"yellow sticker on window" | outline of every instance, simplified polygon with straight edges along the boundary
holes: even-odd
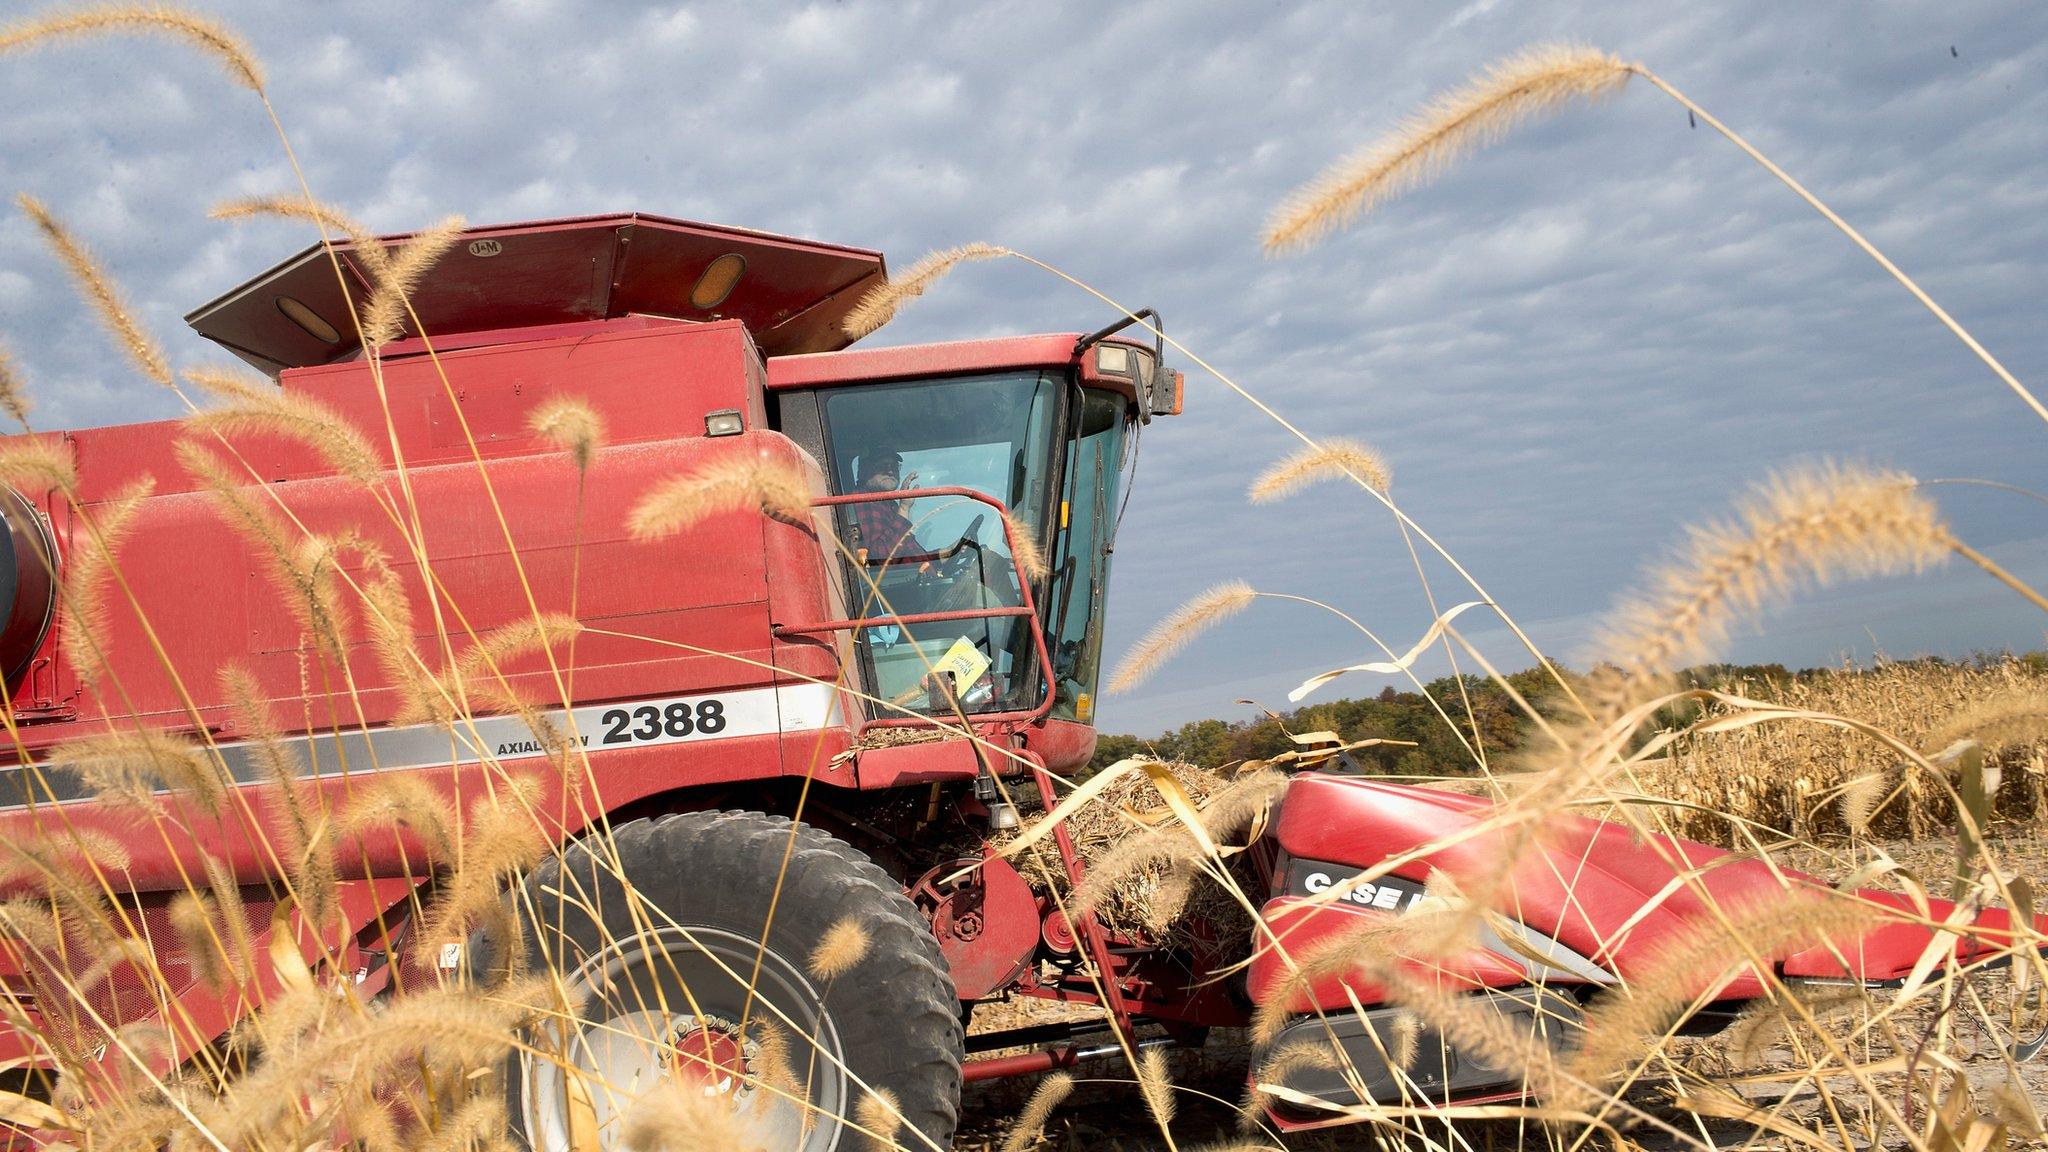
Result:
[[[955,693],[963,694],[983,677],[991,665],[990,659],[980,651],[972,641],[963,636],[955,641],[943,657],[933,664],[934,673],[946,673],[951,675]]]

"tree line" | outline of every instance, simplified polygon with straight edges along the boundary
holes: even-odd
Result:
[[[1135,755],[1148,755],[1215,768],[1246,760],[1270,758],[1295,746],[1288,735],[1329,730],[1348,742],[1377,738],[1389,743],[1354,751],[1351,756],[1371,773],[1402,776],[1449,776],[1473,774],[1477,766],[1470,743],[1475,725],[1467,721],[1467,699],[1477,731],[1477,744],[1495,767],[1509,765],[1527,735],[1522,711],[1501,684],[1477,675],[1441,678],[1425,683],[1421,692],[1386,687],[1375,696],[1327,701],[1244,720],[1202,719],[1152,737],[1101,733],[1089,772]],[[1739,687],[1750,693],[1776,693],[1795,679],[1824,674],[1839,669],[1788,670],[1783,664],[1717,664],[1691,669],[1684,678],[1702,687]],[[1533,668],[1507,675],[1508,685],[1525,699],[1540,704],[1556,695],[1549,673]],[[2048,654],[2031,653],[2021,659],[2048,668]],[[1455,733],[1438,712],[1439,707],[1458,724]],[[1674,715],[1666,719],[1676,724],[1688,718]]]

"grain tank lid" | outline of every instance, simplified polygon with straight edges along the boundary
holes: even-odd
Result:
[[[726,227],[635,213],[472,228],[426,274],[410,298],[428,336],[598,320],[642,313],[690,321],[740,319],[767,356],[833,351],[851,343],[839,326],[862,294],[885,278],[881,253]],[[327,250],[317,244],[185,317],[194,330],[268,373],[349,359],[359,353],[359,341]],[[369,282],[350,241],[333,245],[359,307]],[[383,243],[402,243],[410,234],[380,237]]]

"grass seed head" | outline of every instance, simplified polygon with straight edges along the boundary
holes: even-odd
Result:
[[[529,429],[555,447],[568,453],[579,472],[587,471],[603,438],[602,420],[586,401],[578,397],[558,396],[535,408],[528,417]]]
[[[625,1113],[621,1137],[629,1152],[768,1152],[768,1142],[747,1117],[738,1112],[726,1096],[701,1092],[675,1079],[666,1079],[656,1088],[638,1098]]]
[[[117,286],[89,250],[36,198],[23,193],[16,200],[69,270],[83,294],[122,348],[149,379],[169,389],[174,383],[168,360],[160,346],[147,334],[127,304]]]
[[[342,550],[353,545],[358,552],[367,550],[353,536],[315,537],[293,543],[287,539],[287,529],[278,516],[253,498],[248,487],[222,458],[193,440],[179,440],[174,449],[183,469],[213,496],[219,516],[266,556],[272,582],[284,593],[286,604],[307,636],[326,653],[337,656],[345,646],[343,609],[335,584],[333,562]]]
[[[536,617],[526,617],[485,634],[458,658],[456,669],[465,684],[483,684],[498,679],[508,663],[532,654],[552,651],[566,644],[583,631],[582,623],[563,613],[543,613]]]
[[[1143,682],[1176,653],[1204,631],[1247,608],[1258,594],[1251,586],[1239,579],[1214,586],[1183,605],[1143,637],[1125,658],[1111,679],[1110,692],[1117,693],[1128,691]]]
[[[868,955],[872,946],[872,939],[867,929],[850,916],[836,921],[813,949],[806,966],[813,978],[821,983],[830,983],[859,965]]]
[[[459,240],[466,225],[460,216],[450,216],[404,241],[381,260],[364,261],[372,273],[373,291],[363,309],[361,320],[363,345],[367,348],[375,348],[397,339],[405,330],[410,298],[426,274]]]
[[[368,831],[391,828],[409,828],[423,840],[434,861],[451,863],[458,859],[456,835],[457,813],[446,795],[418,778],[417,774],[377,773],[356,789],[339,822],[344,833],[359,835]]]
[[[61,440],[50,438],[12,440],[0,446],[0,482],[28,493],[38,493],[54,491],[69,493],[77,490],[78,478],[72,452]]]
[[[1274,1049],[1258,1063],[1249,1079],[1240,1111],[1240,1127],[1248,1131],[1257,1125],[1259,1113],[1273,1097],[1264,1086],[1280,1083],[1297,1071],[1336,1068],[1340,1062],[1328,1041],[1315,1039],[1294,1041]]]
[[[1012,559],[1018,574],[1024,582],[1035,583],[1043,579],[1048,571],[1047,563],[1036,534],[1031,525],[1006,511],[1003,516],[1014,550]]]
[[[66,613],[65,628],[60,634],[60,648],[82,680],[96,684],[105,673],[110,644],[106,585],[116,569],[118,554],[134,528],[136,513],[154,490],[154,478],[143,474],[104,502],[89,508],[94,532],[82,531],[76,534],[68,565],[61,574],[61,589]]]
[[[384,254],[374,242],[374,236],[369,230],[337,208],[295,195],[278,195],[241,198],[222,202],[209,211],[210,218],[222,220],[241,220],[266,217],[275,217],[312,223],[330,235],[344,237],[366,253],[374,252],[365,262],[381,260]]]
[[[4,412],[21,426],[24,431],[29,431],[28,414],[32,405],[13,358],[4,348],[0,348],[0,412]]]
[[[1193,837],[1176,825],[1134,833],[1091,862],[1071,901],[1076,912],[1094,912],[1127,879],[1143,871],[1155,870],[1163,872],[1150,896],[1146,917],[1156,923],[1175,919],[1191,893],[1192,873],[1203,857]],[[1174,876],[1183,876],[1183,882],[1169,882]]]
[[[708,464],[695,472],[660,483],[634,506],[628,518],[628,530],[635,539],[646,541],[672,536],[715,514],[752,509],[789,523],[802,524],[810,522],[810,484],[800,470],[783,462],[741,456]]]
[[[1074,1078],[1069,1072],[1060,1071],[1048,1075],[1041,1081],[1015,1119],[1001,1147],[1000,1152],[1026,1152],[1036,1144],[1053,1112],[1073,1092]]]
[[[855,1110],[855,1122],[867,1132],[865,1143],[877,1152],[888,1152],[899,1147],[896,1139],[901,1129],[902,1117],[900,1107],[893,1093],[885,1088],[872,1088],[863,1094]]]
[[[152,4],[109,4],[38,16],[0,28],[0,54],[54,41],[125,32],[165,35],[186,41],[216,58],[234,80],[261,95],[264,91],[264,75],[258,60],[235,33],[217,22],[179,8]]]
[[[366,487],[375,486],[384,469],[382,456],[360,430],[322,403],[302,394],[283,392],[268,382],[229,371],[203,369],[184,372],[185,379],[220,402],[214,407],[197,410],[185,417],[184,424],[197,431],[225,434],[265,434],[293,440],[315,451],[328,465]]]
[[[1733,623],[1806,586],[1824,586],[1836,580],[1924,570],[1948,557],[1955,544],[1935,505],[1904,474],[1829,463],[1782,472],[1763,483],[1738,507],[1735,519],[1694,528],[1679,555],[1651,575],[1648,591],[1624,603],[1609,619],[1598,644],[1601,657],[1631,672],[1663,672],[1698,660],[1720,643]]]
[[[1298,952],[1286,978],[1269,989],[1255,1010],[1250,1033],[1255,1044],[1270,1044],[1277,1038],[1293,1012],[1293,1003],[1326,979],[1343,977],[1382,956],[1397,954],[1406,926],[1393,919],[1377,918],[1350,927]]]
[[[1496,65],[1462,87],[1440,95],[1377,142],[1333,166],[1294,194],[1270,216],[1262,240],[1269,254],[1303,249],[1383,203],[1430,182],[1468,151],[1497,141],[1522,122],[1574,102],[1593,102],[1619,91],[1633,71],[1632,66],[1604,52],[1582,46],[1550,45],[1529,49]]]
[[[1960,740],[1974,739],[1988,750],[2048,739],[2048,691],[2036,686],[2009,691],[1968,705],[1956,711],[1943,723],[1922,737],[1919,743],[1923,751],[1931,754],[1945,749]]]
[[[92,735],[58,745],[44,761],[48,767],[73,772],[93,791],[109,798],[142,805],[151,804],[159,787],[188,797],[209,813],[218,813],[228,783],[212,752],[183,737],[160,730],[140,729]]]
[[[282,737],[262,697],[260,684],[248,670],[232,665],[221,670],[218,680],[237,730],[254,750],[255,759],[273,790],[273,804],[284,818],[277,826],[283,842],[276,845],[298,902],[315,924],[326,924],[337,894],[337,876],[326,831],[323,794],[305,778],[305,761]]]
[[[1345,438],[1326,438],[1318,445],[1304,448],[1270,466],[1257,477],[1248,490],[1248,497],[1252,503],[1268,503],[1282,499],[1318,482],[1349,476],[1382,493],[1389,491],[1391,471],[1383,456],[1368,445]]]
[[[842,324],[844,334],[857,340],[886,325],[906,302],[921,295],[953,268],[962,263],[993,259],[1013,254],[1010,250],[981,242],[969,244],[932,253],[921,259],[902,275],[871,289],[847,315]]]
[[[1879,807],[1891,790],[1891,783],[1885,774],[1873,772],[1862,775],[1847,783],[1843,788],[1839,804],[1840,813],[1844,823],[1852,833],[1859,836],[1865,834]]]
[[[1586,1012],[1582,1039],[1568,1066],[1569,1079],[1585,1087],[1628,1072],[1699,994],[1743,969],[1752,953],[1768,963],[1791,949],[1856,933],[1872,921],[1868,908],[1846,898],[1786,891],[1758,898],[1747,904],[1720,908],[1717,917],[1706,917],[1668,942],[1630,972],[1626,993],[1604,998]],[[1596,1102],[1589,1097],[1558,1101],[1568,1107],[1590,1108]]]
[[[1149,1109],[1161,1128],[1170,1128],[1175,1117],[1177,1101],[1167,1063],[1166,1053],[1160,1048],[1147,1048],[1139,1054],[1136,1071],[1141,1093]]]
[[[444,686],[428,671],[417,648],[412,603],[405,579],[397,570],[379,562],[361,582],[364,622],[380,665],[401,702],[399,721],[447,722],[453,716],[453,707]]]

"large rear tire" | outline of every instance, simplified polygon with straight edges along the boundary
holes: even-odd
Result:
[[[675,1076],[691,1076],[691,1090],[734,1094],[776,1148],[817,1152],[866,1146],[858,1131],[845,1126],[869,1088],[887,1090],[907,1120],[940,1148],[948,1148],[957,1119],[963,1044],[953,984],[930,929],[901,889],[860,851],[812,827],[753,812],[707,812],[633,821],[615,829],[616,869],[601,845],[575,844],[534,871],[519,902],[533,971],[557,971],[576,1004],[574,1023],[543,1026],[533,1045],[551,1055],[517,1057],[507,1085],[513,1122],[534,1152],[587,1152],[623,1148],[621,1118],[638,1098]],[[813,951],[830,930],[848,918],[865,930],[868,946],[853,967],[826,981],[808,970]],[[778,1081],[810,1102],[802,1107],[765,1085]],[[913,1148],[923,1142],[906,1131],[896,1139]],[[629,901],[621,870],[638,900]]]

